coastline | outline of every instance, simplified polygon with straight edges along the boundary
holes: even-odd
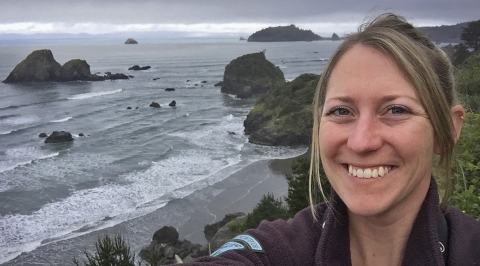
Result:
[[[288,191],[288,183],[285,175],[291,171],[291,164],[295,158],[307,156],[308,151],[300,156],[284,159],[275,159],[256,161],[237,171],[221,181],[194,192],[186,197],[172,200],[163,207],[143,216],[117,224],[107,228],[87,233],[87,234],[43,244],[32,251],[23,253],[15,258],[0,265],[31,265],[36,263],[40,260],[48,265],[65,265],[75,257],[82,259],[84,250],[93,251],[95,242],[106,233],[111,234],[120,233],[130,245],[132,250],[136,255],[144,247],[149,244],[154,233],[164,226],[173,226],[179,231],[179,239],[186,239],[196,244],[207,244],[203,231],[205,225],[222,220],[226,214],[236,212],[250,213],[265,194],[271,193],[277,198],[282,198],[286,196]]]

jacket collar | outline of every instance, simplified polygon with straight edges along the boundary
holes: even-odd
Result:
[[[437,226],[437,213],[439,210],[439,199],[436,181],[432,177],[426,197],[415,220],[408,240],[402,265],[444,265],[438,237]],[[331,199],[327,204],[331,210],[327,217],[317,249],[315,260],[315,265],[336,265],[340,266],[347,265],[351,265],[350,246],[347,208],[336,192],[332,188]]]

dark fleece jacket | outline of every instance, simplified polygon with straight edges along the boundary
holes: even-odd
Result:
[[[351,265],[348,224],[347,208],[335,192],[329,204],[332,211],[328,213],[323,230],[321,224],[313,219],[311,211],[307,208],[297,213],[291,222],[280,220],[269,222],[263,221],[257,229],[249,230],[246,233],[256,238],[263,245],[264,253],[250,251],[249,249],[227,251],[216,257],[202,257],[193,262],[184,265],[198,266],[211,265],[246,265],[259,266],[263,265],[288,266],[296,265],[300,266],[315,265],[336,266]],[[436,183],[433,178],[429,190],[415,221],[407,243],[405,254],[402,265],[445,265],[440,248],[436,219],[439,207],[438,194]],[[449,228],[448,266],[470,265],[480,265],[480,223],[455,208],[449,207],[444,212]],[[321,216],[327,208],[327,203],[322,203],[315,206],[321,221]]]

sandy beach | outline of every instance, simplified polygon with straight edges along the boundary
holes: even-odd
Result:
[[[94,250],[94,244],[98,238],[106,233],[121,233],[137,255],[141,249],[149,244],[155,231],[165,226],[173,226],[178,229],[180,239],[187,239],[194,243],[206,244],[203,230],[205,225],[222,220],[227,213],[238,212],[250,213],[264,194],[271,193],[277,198],[284,198],[287,193],[288,185],[285,175],[291,171],[290,167],[295,158],[288,159],[281,159],[257,161],[229,176],[223,180],[180,199],[173,200],[163,207],[149,214],[104,229],[68,239],[44,242],[41,246],[30,252],[22,254],[16,258],[2,265],[37,265],[40,258],[49,258],[47,262],[42,260],[42,264],[55,265],[68,265],[74,256],[81,257],[85,249],[90,251]],[[171,221],[165,225],[165,220]],[[57,250],[62,250],[61,254]]]

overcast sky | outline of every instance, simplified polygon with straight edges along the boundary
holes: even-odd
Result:
[[[77,33],[98,34],[124,32],[185,32],[194,36],[217,34],[232,35],[248,35],[265,27],[294,24],[305,29],[310,29],[316,33],[325,36],[334,33],[347,33],[355,30],[361,22],[370,17],[386,12],[393,12],[403,15],[417,26],[449,25],[480,19],[480,0],[311,0],[112,0],[0,0],[0,34],[68,33]]]

